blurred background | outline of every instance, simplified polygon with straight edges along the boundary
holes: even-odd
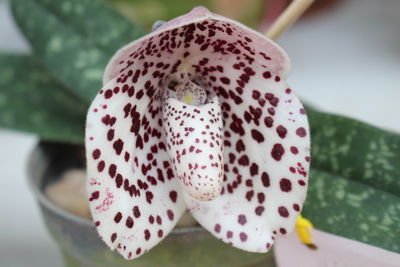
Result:
[[[355,118],[400,133],[400,0],[316,0],[315,5],[288,31],[277,41],[288,53],[292,61],[292,73],[288,81],[302,99],[322,110]],[[31,135],[0,129],[0,187],[3,191],[0,195],[0,209],[3,213],[0,217],[0,267],[21,266],[62,266],[61,257],[54,242],[50,238],[44,227],[35,201],[27,186],[25,169],[27,156],[37,142],[37,138]],[[155,20],[167,20],[186,12],[196,5],[205,5],[215,12],[237,19],[251,27],[264,31],[290,1],[235,0],[107,0],[131,19],[139,22],[148,29]],[[0,53],[9,52],[29,52],[30,48],[13,21],[7,0],[0,0]]]

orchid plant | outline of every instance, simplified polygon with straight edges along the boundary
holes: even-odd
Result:
[[[400,135],[346,117],[325,113],[306,106],[307,117],[294,93],[285,83],[290,67],[288,56],[275,43],[247,27],[199,8],[158,28],[153,32],[120,50],[109,63],[104,76],[104,88],[100,92],[104,67],[118,48],[144,35],[145,31],[137,24],[129,21],[101,0],[69,0],[64,2],[43,0],[14,0],[10,2],[14,18],[32,48],[31,54],[0,54],[0,127],[37,134],[44,141],[83,144],[87,109],[98,93],[89,110],[86,134],[89,197],[96,225],[105,242],[128,258],[138,257],[168,234],[184,210],[188,209],[199,223],[220,239],[242,249],[259,252],[267,251],[276,237],[290,232],[300,210],[318,229],[399,253],[400,225]],[[309,171],[310,151],[313,162]],[[309,151],[309,137],[313,147]],[[307,189],[307,200],[303,205]]]
[[[212,13],[202,7],[197,7],[187,14],[166,23],[144,37],[122,48],[113,56],[104,73],[103,86],[89,108],[86,127],[86,143],[89,199],[92,215],[100,235],[110,248],[115,249],[127,259],[139,257],[158,243],[170,232],[187,208],[201,225],[222,241],[244,250],[255,252],[267,252],[271,247],[276,235],[284,235],[292,230],[306,196],[310,158],[309,126],[303,106],[285,81],[290,69],[290,61],[285,52],[271,40],[237,22]]]

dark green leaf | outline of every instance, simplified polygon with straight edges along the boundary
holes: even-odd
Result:
[[[53,80],[33,57],[18,55],[0,55],[0,127],[4,127],[36,134],[40,136],[42,139],[67,142],[82,143],[83,141],[85,116],[87,107],[81,100],[63,90],[62,86]]]
[[[364,184],[314,169],[311,173],[308,197],[302,212],[304,216],[311,220],[316,228],[341,236],[345,237],[395,252],[400,253],[400,199],[399,197]]]
[[[308,109],[309,121],[310,121],[312,142],[312,167],[336,174],[345,178],[352,179],[400,196],[400,135],[386,131],[359,121],[348,118],[326,113],[318,112]]]
[[[65,24],[69,25],[76,30],[81,35],[85,37],[89,40],[96,46],[105,51],[107,56],[110,57],[120,48],[145,34],[144,30],[130,21],[108,5],[104,0],[70,0],[61,2],[52,0],[35,0],[40,4],[59,17]]]
[[[111,31],[107,33],[107,29],[99,30],[108,19],[114,19],[118,21],[118,16],[114,15],[110,17],[100,17],[108,12],[106,12],[107,7],[100,5],[99,0],[87,1],[81,1],[80,6],[78,1],[70,2],[58,2],[51,5],[44,6],[35,0],[12,0],[11,4],[14,16],[18,24],[30,42],[34,50],[50,73],[58,80],[70,89],[78,96],[90,102],[101,87],[103,71],[112,53],[114,53],[114,46],[121,45],[125,40],[130,38],[126,36],[121,37],[119,34],[123,34],[126,28],[120,27],[117,29],[123,29],[115,32]],[[135,39],[138,35],[137,27],[133,24],[124,27],[131,27],[132,31],[131,40]],[[61,11],[72,7],[73,13],[66,12],[62,13]],[[75,16],[76,12],[84,14],[91,17]],[[57,12],[53,13],[52,11],[57,4],[60,6]],[[95,39],[96,34],[109,36],[108,38],[96,37]],[[113,43],[117,43],[108,49],[103,48]],[[109,22],[113,25],[119,25],[118,22]],[[94,16],[97,12],[96,7],[100,10],[98,15]],[[89,13],[90,9],[96,10],[96,12]],[[119,22],[123,25],[124,20]],[[57,14],[64,14],[58,17]]]

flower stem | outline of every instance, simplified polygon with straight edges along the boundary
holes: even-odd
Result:
[[[267,31],[266,36],[274,40],[276,39],[294,23],[307,9],[315,0],[294,0],[283,12],[272,25]]]

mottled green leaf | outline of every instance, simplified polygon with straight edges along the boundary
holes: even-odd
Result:
[[[308,196],[302,214],[311,220],[316,228],[341,236],[392,251],[400,253],[400,198],[394,195],[372,187],[368,185],[317,170],[315,168],[311,172]]]
[[[64,23],[69,25],[75,29],[82,35],[91,41],[95,45],[106,52],[106,55],[110,57],[120,48],[145,34],[145,31],[139,26],[134,24],[102,0],[73,0],[63,1],[45,0],[35,0],[40,4],[59,17]]]
[[[309,121],[310,121],[312,142],[312,167],[336,174],[345,178],[352,179],[400,196],[400,135],[367,124],[356,120],[336,115],[319,112],[308,109]]]
[[[63,89],[63,87],[52,79],[36,59],[30,56],[14,55],[0,55],[0,127],[8,128],[36,134],[42,139],[67,142],[82,143],[83,141],[85,116],[87,105]]]
[[[105,35],[108,28],[100,29],[108,19],[117,19],[117,15],[102,18],[101,15],[106,14],[106,5],[102,8],[98,1],[82,1],[81,5],[78,5],[78,1],[70,2],[73,13],[62,13],[62,6],[68,5],[67,1],[63,2],[51,1],[56,3],[44,6],[36,0],[12,0],[11,4],[14,17],[35,51],[51,74],[70,89],[78,96],[87,101],[91,101],[101,86],[102,80],[102,75],[105,67],[116,46],[120,46],[125,39],[134,40],[138,35],[137,27],[133,24],[124,27],[131,27],[132,32],[131,39],[125,36],[120,38],[113,36],[123,34],[127,29],[117,28],[122,30],[116,33],[108,32],[108,38],[101,38],[100,35]],[[100,10],[97,16],[95,11],[89,12],[89,5],[97,12],[96,7]],[[75,15],[80,12],[84,15],[91,16],[86,18]],[[108,49],[103,48],[114,42],[117,42]],[[61,5],[56,11],[55,7],[56,4]],[[64,14],[58,17],[57,14]],[[103,21],[100,25],[98,21]],[[109,22],[113,25],[117,25],[113,23]]]

